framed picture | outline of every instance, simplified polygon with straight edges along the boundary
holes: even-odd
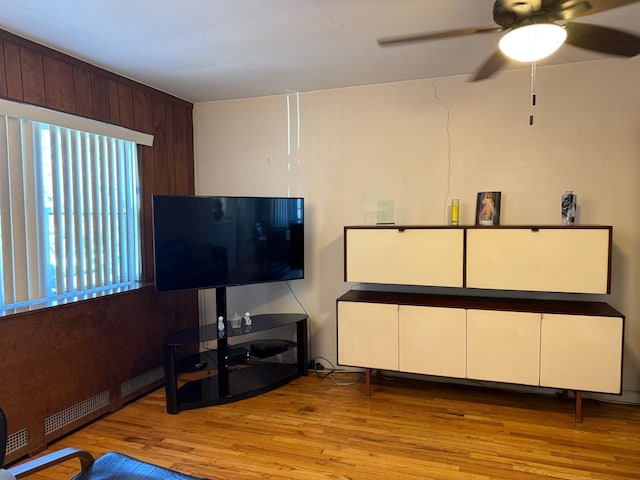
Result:
[[[487,226],[495,226],[500,224],[500,212],[501,192],[480,192],[477,194],[476,215],[476,225]]]

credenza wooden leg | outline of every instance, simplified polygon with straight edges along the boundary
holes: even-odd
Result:
[[[582,391],[576,391],[575,394],[575,422],[578,423],[582,423]]]
[[[576,423],[582,423],[583,418],[582,413],[582,405],[583,391],[573,391],[575,398],[575,403],[574,418]],[[560,397],[564,400],[569,400],[570,390],[563,389]]]
[[[368,396],[372,395],[371,394],[371,369],[366,367],[365,372],[365,391]]]

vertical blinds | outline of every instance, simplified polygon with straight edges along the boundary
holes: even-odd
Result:
[[[137,146],[135,142],[14,117],[0,115],[0,242],[2,246],[0,266],[0,307],[11,308],[57,301],[114,288],[129,286],[139,280],[141,267],[139,216],[140,209]]]

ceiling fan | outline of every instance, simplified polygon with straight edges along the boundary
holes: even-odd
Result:
[[[380,46],[389,46],[494,32],[507,32],[500,41],[499,48],[482,64],[473,77],[472,81],[482,80],[491,77],[511,59],[529,62],[536,61],[552,53],[565,42],[581,48],[607,54],[632,57],[640,53],[640,37],[623,31],[607,27],[570,21],[575,18],[592,14],[622,6],[637,3],[639,0],[496,0],[493,7],[493,17],[496,25],[472,27],[428,33],[382,38],[377,41]],[[526,52],[509,50],[514,45],[519,48],[524,47]]]

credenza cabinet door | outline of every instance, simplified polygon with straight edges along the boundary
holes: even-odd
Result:
[[[539,385],[540,343],[540,333],[541,315],[537,313],[483,310],[477,310],[469,309],[467,313],[467,377],[472,379],[532,385]]]
[[[367,303],[359,302],[346,302],[340,301],[338,305],[338,363],[344,365],[389,370],[398,370],[398,305],[392,304]]]
[[[466,276],[466,287],[471,288],[603,294],[608,293],[609,285],[610,227],[595,228],[476,228],[467,230]]]
[[[452,228],[373,228],[345,228],[345,280],[349,282],[456,287],[463,287],[464,229]]]
[[[541,361],[540,384],[544,386],[585,391],[592,391],[617,394],[621,392],[622,351],[623,333],[623,318],[573,315],[543,314],[541,336]]]
[[[462,308],[445,308],[401,305],[399,311],[399,371],[423,374],[461,378],[466,377],[466,310]]]

